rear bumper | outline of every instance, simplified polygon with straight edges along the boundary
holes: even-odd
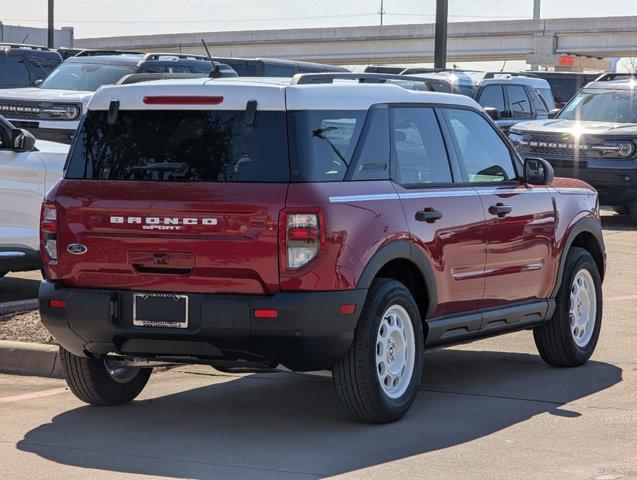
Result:
[[[245,360],[275,365],[280,363],[293,370],[302,371],[328,369],[347,352],[352,342],[355,328],[367,293],[366,289],[332,292],[283,292],[267,297],[245,295],[189,294],[189,325],[187,329],[138,327],[133,325],[132,318],[133,291],[66,288],[52,281],[43,281],[40,287],[39,300],[42,322],[63,347],[75,354],[81,356],[111,353],[132,357],[182,359],[186,361],[209,363]],[[254,318],[254,309],[277,309],[278,318]],[[341,315],[339,307],[346,304],[356,304],[355,314]],[[66,300],[66,309],[50,308],[50,300]]]
[[[11,120],[11,123],[17,128],[22,128],[26,129],[39,140],[43,140],[62,143],[65,144],[71,144],[76,132],[75,128],[50,128],[41,126],[41,122],[36,121],[16,120]],[[50,124],[51,122],[46,122]]]

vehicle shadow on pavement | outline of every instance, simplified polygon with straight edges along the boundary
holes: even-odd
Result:
[[[151,397],[160,386],[179,392],[112,408],[79,407],[57,415],[51,423],[32,429],[18,445],[19,449],[62,464],[105,471],[198,479],[215,478],[298,478],[306,475],[320,477],[344,473],[472,441],[545,413],[568,417],[568,421],[577,422],[580,414],[561,408],[565,403],[574,402],[621,382],[623,370],[610,364],[594,361],[576,369],[557,369],[546,366],[536,355],[452,349],[427,352],[422,388],[413,407],[403,420],[393,424],[376,426],[357,424],[340,408],[330,378],[286,373],[259,374],[242,377],[227,377],[224,383],[190,389],[194,385],[204,384],[210,377],[200,374],[169,372],[161,379],[152,377],[148,393]]]

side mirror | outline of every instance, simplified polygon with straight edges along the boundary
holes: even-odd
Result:
[[[17,152],[22,152],[33,151],[35,147],[36,138],[29,132],[25,130],[21,129],[15,129],[13,132],[13,140],[12,142],[13,150]]]
[[[525,183],[532,185],[548,185],[552,183],[554,178],[554,170],[551,164],[547,161],[541,158],[537,158],[529,157],[524,160],[524,177]]]
[[[488,116],[494,121],[500,120],[502,117],[501,112],[497,109],[493,107],[486,107],[484,109]]]
[[[552,119],[556,118],[559,113],[560,113],[561,109],[557,108],[553,109],[551,109],[548,114],[548,118],[551,119]]]
[[[38,87],[43,83],[43,79],[38,79],[34,81],[33,84],[34,87]]]

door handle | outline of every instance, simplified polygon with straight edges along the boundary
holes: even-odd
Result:
[[[512,207],[508,205],[506,205],[502,203],[498,203],[495,205],[493,205],[489,207],[489,213],[498,217],[501,218],[507,215],[512,212]]]
[[[442,218],[442,212],[428,208],[424,209],[424,210],[416,212],[415,217],[416,221],[423,221],[429,223],[433,223]]]

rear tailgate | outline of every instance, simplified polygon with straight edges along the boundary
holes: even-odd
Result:
[[[272,294],[279,290],[278,261],[278,214],[285,202],[287,184],[190,183],[120,182],[81,180],[65,180],[58,191],[57,201],[59,210],[58,243],[59,247],[57,271],[61,280],[68,286],[109,288],[150,291]],[[86,253],[79,255],[71,254],[66,247],[76,243],[86,245]]]

